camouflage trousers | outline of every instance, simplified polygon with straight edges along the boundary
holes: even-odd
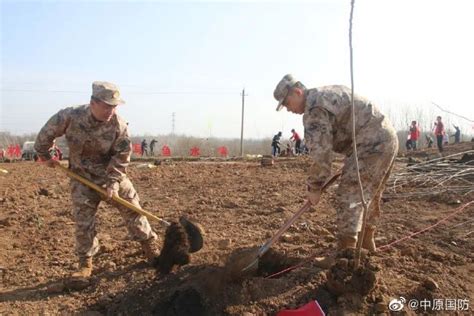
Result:
[[[388,122],[382,121],[382,130],[367,128],[367,131],[361,130],[357,136],[357,152],[360,175],[366,201],[369,205],[369,211],[367,215],[367,225],[374,227],[380,214],[380,205],[382,194],[385,188],[386,183],[390,175],[398,149],[398,139],[395,131]],[[350,154],[345,160],[339,186],[336,191],[337,201],[337,223],[339,234],[348,237],[356,237],[362,226],[363,211],[363,207],[360,201],[359,185],[357,177],[357,172],[354,155]]]
[[[89,257],[95,255],[99,249],[99,242],[96,236],[96,215],[101,198],[100,194],[75,180],[71,180],[71,191],[73,206],[73,214],[75,221],[76,252],[79,257]],[[122,206],[114,204],[118,209],[125,222],[129,233],[133,240],[140,241],[158,237],[152,229],[146,217],[141,215]],[[120,182],[118,195],[136,206],[140,207],[138,195],[129,179],[126,178]]]

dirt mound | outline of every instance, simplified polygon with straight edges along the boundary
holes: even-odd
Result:
[[[370,263],[369,257],[365,251],[362,252],[359,266],[355,269],[355,251],[351,249],[348,249],[338,255],[334,264],[327,273],[327,286],[331,293],[335,295],[342,295],[348,293],[356,293],[362,296],[369,294],[374,288],[377,282],[377,272],[380,268]]]
[[[258,265],[257,256],[259,248],[257,247],[253,247],[251,248],[239,248],[233,251],[228,257],[225,263],[224,269],[224,273],[225,277],[230,281],[235,281],[246,277],[253,276],[257,273]]]
[[[289,257],[285,254],[272,249],[262,256],[254,269],[242,273],[241,268],[254,258],[257,248],[251,248],[240,248],[229,255],[224,266],[205,267],[188,278],[175,289],[169,289],[173,294],[168,297],[160,298],[156,303],[155,312],[160,315],[213,315],[233,306],[243,304],[250,298],[265,298],[270,291],[269,286],[273,281],[262,278],[298,263],[301,259]]]

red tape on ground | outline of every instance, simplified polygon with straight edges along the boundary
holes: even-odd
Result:
[[[435,227],[464,210],[467,207],[474,203],[474,201],[470,201],[456,209],[454,212],[443,218],[434,224],[427,227],[421,230],[415,232],[409,235],[382,246],[378,248],[379,251],[383,251],[400,242],[422,233]],[[279,272],[270,275],[264,278],[267,279],[278,276],[293,270],[299,268],[312,260],[318,256],[314,255],[294,266],[289,267]]]
[[[382,251],[402,241],[410,238],[433,228],[437,226],[448,219],[454,216],[463,210],[470,205],[474,203],[474,200],[463,205],[457,209],[452,213],[449,215],[443,218],[434,224],[427,227],[402,238],[394,241],[386,245],[379,247],[379,250]]]

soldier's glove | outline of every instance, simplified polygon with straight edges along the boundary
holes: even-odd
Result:
[[[109,201],[111,200],[113,195],[117,195],[118,196],[119,187],[119,183],[116,182],[108,186],[107,187],[107,193],[106,200]]]

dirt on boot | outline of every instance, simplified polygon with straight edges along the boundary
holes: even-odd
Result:
[[[92,264],[92,260],[91,256],[86,258],[80,258],[79,260],[79,264],[78,271],[73,273],[71,276],[72,279],[86,279],[90,277],[92,273],[92,268],[93,268]]]

